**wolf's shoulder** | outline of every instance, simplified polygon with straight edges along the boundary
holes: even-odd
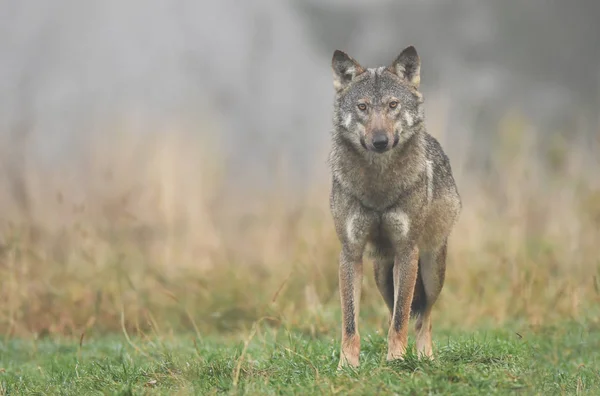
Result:
[[[445,190],[456,190],[455,182],[449,158],[443,149],[439,141],[434,137],[425,132],[425,146],[426,168],[434,185],[434,189],[438,191]]]
[[[450,166],[450,161],[444,150],[438,140],[425,131],[424,136],[426,159],[439,166]]]

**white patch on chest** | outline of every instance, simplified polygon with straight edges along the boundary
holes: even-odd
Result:
[[[353,243],[357,241],[356,232],[357,232],[356,228],[356,224],[357,216],[353,215],[348,218],[348,220],[346,224],[346,232],[348,240],[349,241]]]
[[[403,211],[398,209],[387,213],[386,218],[390,227],[395,231],[399,231],[402,237],[406,237],[410,230],[410,219],[408,215]]]
[[[431,160],[427,160],[426,163],[427,186],[427,203],[431,203],[433,196],[433,164]]]

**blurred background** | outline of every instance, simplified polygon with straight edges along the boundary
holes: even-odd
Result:
[[[331,334],[338,329],[337,260],[339,248],[328,210],[329,175],[327,165],[333,98],[331,58],[334,49],[345,50],[365,66],[388,65],[407,45],[415,45],[422,60],[422,86],[429,132],[440,140],[450,158],[465,208],[451,242],[447,283],[436,313],[445,326],[520,322],[538,324],[570,317],[597,318],[600,299],[600,177],[600,50],[598,46],[600,5],[595,0],[562,1],[378,1],[255,0],[251,1],[67,0],[18,2],[0,2],[0,310],[0,331],[8,335],[79,334],[84,331],[191,329],[201,334],[243,328],[266,316],[271,323],[306,327],[307,331]],[[366,269],[363,316],[376,329],[387,326],[386,309]]]

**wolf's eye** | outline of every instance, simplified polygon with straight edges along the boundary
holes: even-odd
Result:
[[[397,101],[393,101],[389,103],[389,107],[393,109],[394,109],[398,106],[398,102]]]
[[[364,111],[368,108],[367,107],[366,104],[363,103],[359,103],[361,104],[357,104],[359,105],[357,106],[359,110]]]

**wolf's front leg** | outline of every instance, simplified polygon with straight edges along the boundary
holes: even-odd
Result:
[[[360,342],[360,338],[358,330],[358,321],[362,279],[362,257],[357,255],[342,251],[339,264],[339,284],[342,313],[342,338],[340,359],[338,367],[349,365],[356,367],[359,365]]]
[[[387,360],[403,359],[408,343],[408,325],[418,268],[418,250],[417,246],[411,246],[398,252],[397,251],[393,271],[394,297],[394,306],[388,334],[388,349]]]

